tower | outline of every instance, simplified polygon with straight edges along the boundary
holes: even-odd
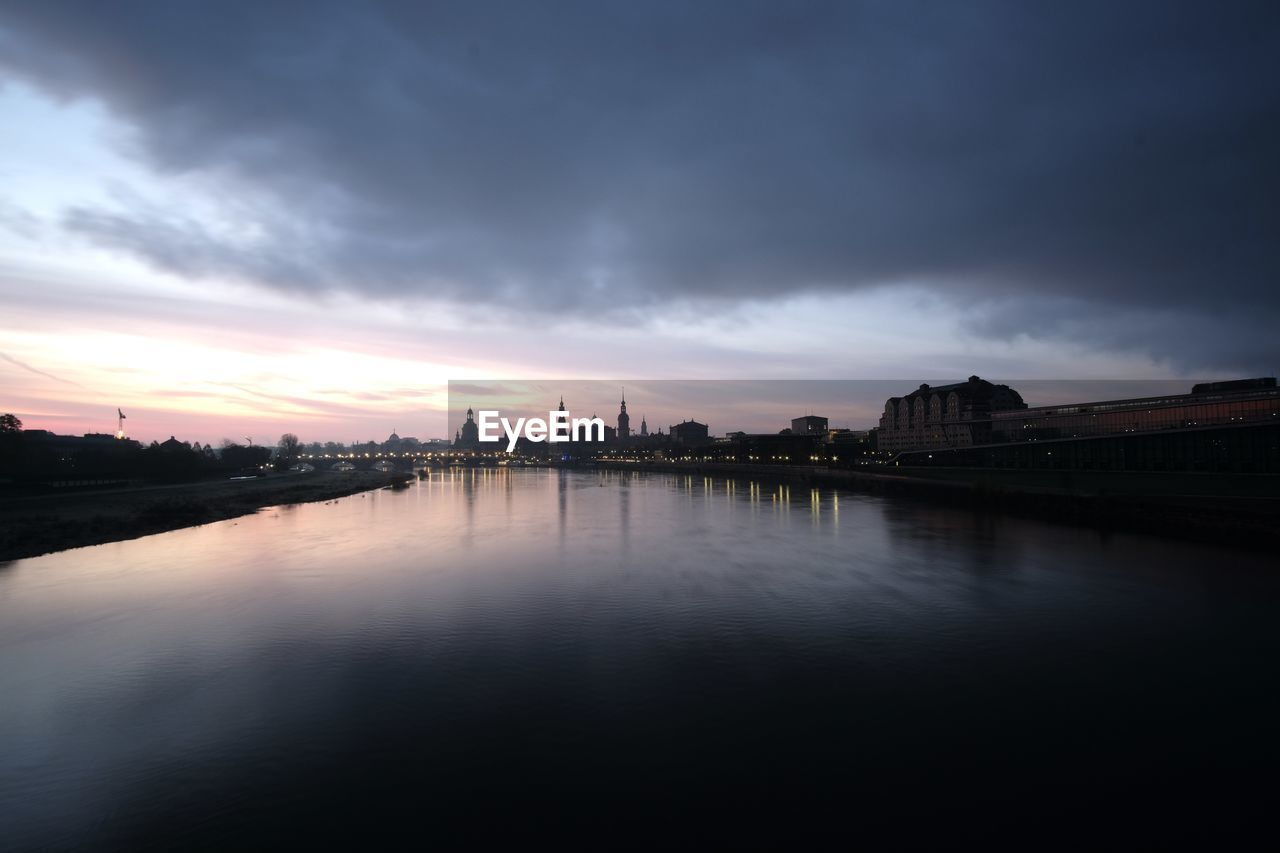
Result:
[[[556,441],[568,441],[571,437],[570,428],[567,425],[555,428],[549,432],[554,431]],[[566,412],[566,408],[562,394],[561,394],[558,408],[558,412]]]
[[[649,433],[648,434],[647,422],[643,414],[642,419],[639,435],[642,437],[647,437]]]
[[[458,437],[455,443],[456,449],[468,449],[475,450],[479,448],[479,441],[478,424],[475,422],[473,409],[469,407],[466,413],[467,418],[458,432]]]
[[[626,407],[625,396],[625,391],[623,389],[620,412],[617,419],[617,437],[624,440],[630,436],[629,417]]]

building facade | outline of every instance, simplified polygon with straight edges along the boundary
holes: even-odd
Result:
[[[990,441],[980,446],[955,447],[899,454],[898,465],[1099,471],[1188,471],[1250,473],[1280,473],[1280,391],[1272,378],[1195,385],[1188,394],[1039,407],[992,413]]]
[[[991,443],[1034,441],[1181,429],[1219,425],[1228,426],[1253,421],[1274,421],[1280,408],[1280,392],[1273,377],[1198,384],[1187,394],[1028,408],[992,413]]]
[[[478,450],[480,446],[478,430],[478,425],[475,421],[473,409],[469,407],[466,413],[466,419],[456,434],[454,448],[461,450]]]
[[[991,438],[993,413],[1027,408],[1019,393],[1006,385],[997,385],[971,375],[966,382],[934,387],[924,383],[916,390],[902,397],[888,398],[879,425],[877,438],[879,451],[890,453],[948,447],[963,447],[988,443]]]
[[[694,420],[687,420],[670,427],[669,431],[670,439],[674,443],[696,446],[708,444],[709,429],[707,424],[703,424]]]
[[[827,418],[811,415],[792,419],[790,430],[792,434],[799,435],[827,434],[829,422]]]

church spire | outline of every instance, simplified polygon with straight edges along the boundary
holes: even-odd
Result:
[[[623,389],[620,411],[617,418],[617,437],[620,439],[626,439],[631,435],[629,417],[627,411],[625,397],[625,389]]]

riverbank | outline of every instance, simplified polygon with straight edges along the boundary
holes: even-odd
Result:
[[[1116,532],[1129,531],[1257,550],[1274,548],[1280,528],[1280,476],[1258,474],[1071,471],[944,468],[888,468],[876,470],[851,470],[801,466],[655,462],[647,463],[599,463],[613,470],[650,471],[712,477],[755,479],[832,487],[940,502]]]
[[[169,485],[143,485],[55,494],[13,494],[0,496],[0,562],[35,556],[61,550],[123,540],[243,516],[264,507],[329,500],[388,486],[407,480],[407,475],[365,471],[345,472],[284,473],[242,480],[215,480]]]

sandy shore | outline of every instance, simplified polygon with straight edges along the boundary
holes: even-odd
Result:
[[[8,495],[0,498],[0,562],[71,548],[117,541],[246,515],[263,507],[326,500],[388,486],[406,476],[367,471],[345,473],[317,472],[306,474],[289,473],[244,480],[217,480],[171,485],[142,486],[56,494]]]

